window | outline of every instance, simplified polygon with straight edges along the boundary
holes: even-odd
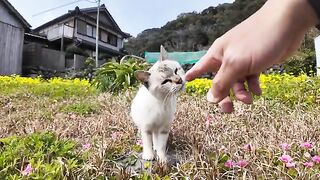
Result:
[[[86,23],[83,21],[79,20],[77,21],[77,25],[78,29],[77,27],[77,32],[80,34],[86,34]]]
[[[87,24],[86,27],[86,35],[90,37],[94,37],[95,39],[96,35],[96,28],[94,26]]]
[[[102,30],[100,33],[100,37],[101,41],[108,43],[108,36],[107,32]]]
[[[117,47],[117,36],[115,36],[115,35],[110,33],[108,36],[108,43],[110,43],[112,45]]]
[[[78,33],[84,35],[94,38],[96,38],[96,27],[94,25],[88,24],[84,21],[80,20],[78,20],[77,23],[78,30],[77,31]]]

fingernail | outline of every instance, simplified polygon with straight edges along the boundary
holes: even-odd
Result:
[[[210,89],[207,94],[207,101],[214,103],[218,103],[218,101],[219,99],[213,96],[212,89]]]

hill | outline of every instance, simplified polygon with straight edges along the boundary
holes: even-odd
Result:
[[[207,49],[214,40],[239,23],[248,17],[261,7],[264,4],[265,0],[237,0],[231,4],[222,4],[216,7],[210,7],[200,12],[181,13],[177,18],[178,19],[168,22],[167,24],[160,28],[147,29],[134,38],[129,39],[125,46],[126,49],[130,54],[141,55],[146,51],[159,51],[160,44],[162,44],[170,51],[194,51]]]

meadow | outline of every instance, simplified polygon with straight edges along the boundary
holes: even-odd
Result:
[[[205,99],[205,94],[212,82],[207,79],[197,79],[186,84],[186,90],[179,98],[177,113],[170,135],[168,146],[168,152],[170,156],[170,163],[165,165],[154,162],[141,161],[141,141],[137,135],[137,130],[130,120],[129,113],[130,104],[136,92],[136,88],[121,91],[117,94],[102,93],[93,85],[86,80],[75,79],[71,80],[56,78],[45,80],[38,78],[33,79],[16,76],[9,77],[5,76],[0,77],[0,179],[319,179],[320,173],[320,128],[319,107],[320,78],[316,77],[271,74],[261,76],[260,80],[263,93],[262,97],[256,97],[253,105],[245,105],[235,102],[235,112],[231,114],[222,114],[216,105],[208,103]]]

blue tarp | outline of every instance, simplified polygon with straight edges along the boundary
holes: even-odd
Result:
[[[201,57],[205,55],[207,51],[198,51],[196,52],[174,52],[168,53],[169,59],[172,60],[178,61],[181,65],[189,64],[193,64],[200,60]],[[158,52],[145,52],[145,57],[146,61],[150,63],[154,63],[159,60],[160,53]]]

